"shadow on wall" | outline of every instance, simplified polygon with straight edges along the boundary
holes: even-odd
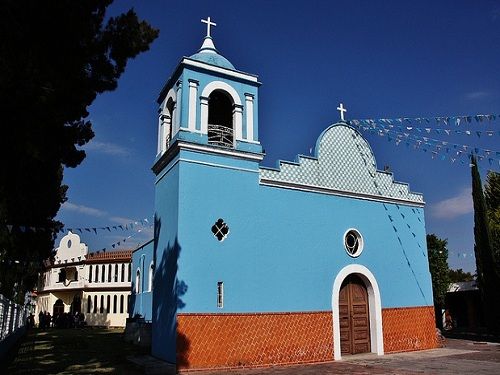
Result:
[[[176,363],[178,368],[181,367],[185,368],[189,366],[187,354],[190,346],[188,338],[177,332],[177,324],[176,320],[177,312],[183,309],[186,305],[181,298],[188,290],[188,286],[184,281],[177,279],[178,264],[181,248],[176,237],[172,245],[169,243],[165,249],[161,252],[162,256],[161,261],[156,263],[156,271],[154,277],[153,301],[155,301],[153,308],[153,323],[154,337],[153,341],[155,346],[160,347],[154,351],[162,351],[160,356],[169,362]],[[162,221],[155,216],[154,254],[158,254],[158,240]],[[161,353],[155,352],[156,356]]]
[[[94,326],[109,327],[110,325],[110,321],[108,318],[108,313],[86,313],[85,316],[85,321],[88,327],[89,326]]]

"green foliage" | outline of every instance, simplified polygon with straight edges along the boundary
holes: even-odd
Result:
[[[500,332],[500,293],[498,287],[500,284],[500,277],[495,264],[486,206],[480,177],[476,160],[472,155],[471,160],[472,166],[471,170],[472,178],[472,194],[474,209],[474,233],[475,243],[474,248],[476,260],[477,274],[477,279],[481,295],[487,326],[491,332]],[[489,191],[494,191],[492,186]],[[493,204],[493,199],[490,204]]]
[[[427,242],[429,265],[432,281],[433,295],[435,306],[444,306],[444,299],[449,287],[450,281],[450,272],[447,260],[448,258],[447,240],[442,240],[434,234],[431,234],[426,236]]]
[[[469,272],[464,272],[462,268],[455,270],[454,269],[450,269],[448,274],[451,283],[463,282],[472,281],[474,280],[474,275],[473,275]]]
[[[485,194],[485,200],[487,211],[487,217],[489,224],[491,239],[491,245],[497,273],[500,273],[500,173],[489,171],[487,177],[484,194]]]
[[[42,260],[49,257],[57,231],[62,225],[54,219],[61,205],[66,199],[67,186],[62,184],[64,167],[77,167],[85,157],[85,152],[79,148],[88,142],[94,135],[90,122],[86,120],[88,107],[99,93],[115,89],[129,59],[148,49],[158,32],[145,22],[139,20],[133,10],[105,21],[105,13],[112,0],[75,1],[71,0],[5,0],[0,3],[0,101],[2,105],[2,133],[0,140],[0,293],[21,300],[25,291],[33,287]],[[42,231],[23,233],[18,230],[7,231],[6,224],[44,228]]]

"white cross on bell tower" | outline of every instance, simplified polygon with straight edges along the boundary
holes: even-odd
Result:
[[[211,37],[210,32],[210,27],[212,26],[216,26],[216,23],[212,22],[210,17],[206,17],[208,18],[206,20],[202,19],[201,22],[207,24],[207,37]]]
[[[344,113],[347,112],[347,109],[343,107],[343,105],[341,102],[338,108],[337,106],[337,109],[340,113],[341,121],[345,121]]]

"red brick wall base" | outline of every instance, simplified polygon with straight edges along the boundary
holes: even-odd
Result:
[[[177,364],[179,369],[194,369],[222,367],[243,367],[316,362],[333,360],[333,338],[332,315],[330,311],[318,312],[276,313],[218,314],[177,314]],[[382,309],[383,320],[384,350],[389,352],[419,350],[437,347],[433,307]]]
[[[424,306],[420,307],[390,308],[382,309],[384,348],[385,353],[430,349],[439,347],[436,333],[434,309],[433,306]]]

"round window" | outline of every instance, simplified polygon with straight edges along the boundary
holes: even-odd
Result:
[[[67,244],[68,248],[71,248],[72,245],[72,241],[70,240],[68,240]]]
[[[351,257],[358,257],[361,253],[363,249],[363,239],[361,235],[357,230],[353,229],[349,229],[344,236],[344,245],[347,252]]]

